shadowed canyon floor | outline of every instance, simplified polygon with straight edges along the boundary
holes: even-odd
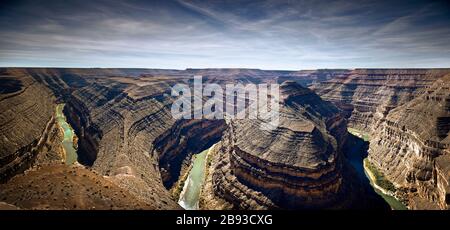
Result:
[[[202,156],[197,154],[209,149],[204,157],[204,174],[198,193],[198,208],[204,209],[389,209],[385,201],[375,193],[366,177],[361,176],[362,160],[367,156],[355,157],[350,153],[367,154],[368,163],[395,187],[394,195],[411,209],[448,209],[450,189],[449,131],[450,127],[450,69],[366,69],[344,70],[270,71],[254,69],[198,69],[176,70],[145,69],[0,68],[0,186],[0,208],[37,209],[182,209],[178,202],[192,171],[191,159]],[[203,75],[203,83],[216,83],[222,86],[228,83],[279,83],[282,97],[280,104],[280,127],[271,131],[263,131],[258,128],[265,121],[248,119],[238,120],[173,120],[170,109],[175,98],[171,96],[171,87],[177,83],[192,84],[193,75]],[[72,165],[65,164],[69,155],[63,145],[66,136],[58,121],[57,106],[64,103],[62,112],[75,135],[76,162]],[[362,140],[348,133],[347,128],[351,131],[358,130],[370,137],[364,151],[354,151],[355,143]]]

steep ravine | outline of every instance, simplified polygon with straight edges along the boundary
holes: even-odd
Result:
[[[179,194],[178,202],[183,209],[192,210],[198,210],[201,192],[204,185],[207,167],[209,150],[214,147],[210,148],[205,150],[200,153],[193,155],[191,162],[191,166],[188,171],[186,176],[180,179],[181,190]]]
[[[63,138],[62,143],[65,161],[66,164],[70,165],[76,163],[77,163],[78,158],[77,151],[77,137],[74,132],[71,126],[67,122],[67,120],[63,112],[63,111],[65,104],[58,104],[56,107],[55,115],[57,123],[60,128],[62,132]]]
[[[353,173],[344,159],[341,152],[346,133],[346,121],[340,115],[338,110],[331,104],[323,101],[309,89],[304,88],[293,82],[285,82],[280,87],[282,98],[280,112],[280,125],[273,130],[261,130],[260,125],[266,121],[247,119],[230,121],[221,141],[211,151],[213,158],[208,170],[208,174],[200,202],[200,207],[206,209],[224,208],[229,209],[328,209],[351,208],[382,208],[386,207],[370,193],[366,193],[359,180],[354,179]]]
[[[412,209],[448,209],[449,180],[447,163],[443,163],[448,156],[449,108],[448,104],[450,91],[448,74],[450,69],[396,69],[375,69],[373,70],[356,70],[346,75],[316,85],[312,87],[321,97],[334,103],[349,115],[349,126],[366,133],[373,137],[370,142],[368,160],[372,166],[386,177],[388,181],[396,187],[396,196],[400,198]]]
[[[203,151],[219,141],[225,128],[225,120],[178,120],[172,128],[167,131],[157,138],[154,143],[155,149],[159,154],[159,165],[163,182],[166,188],[170,189],[176,181],[178,181],[180,176],[180,172],[185,172],[191,159],[192,155]]]
[[[449,130],[449,78],[443,78],[446,69],[424,70],[361,70],[284,72],[253,70],[185,70],[56,69],[0,69],[7,88],[0,95],[0,148],[0,170],[6,181],[14,177],[15,184],[7,183],[1,185],[0,197],[9,203],[24,208],[94,208],[125,208],[180,209],[171,193],[181,175],[186,175],[192,156],[218,142],[209,152],[205,185],[201,192],[199,204],[201,209],[356,208],[385,208],[355,177],[344,156],[347,139],[347,122],[342,114],[347,116],[350,128],[360,129],[371,134],[369,161],[398,188],[396,195],[406,201],[410,208],[448,208],[449,196],[448,134]],[[289,79],[312,87],[322,98],[335,104],[337,108],[320,98],[310,90],[290,84],[284,86],[282,126],[269,132],[259,130],[260,120],[240,120],[227,124],[223,121],[199,120],[174,121],[169,110],[174,98],[168,96],[168,88],[176,82],[188,82],[187,74],[199,73],[208,75],[207,81],[224,83],[231,82],[271,82]],[[78,161],[87,167],[61,165],[61,136],[53,116],[56,104],[66,102],[64,113],[78,137]],[[53,191],[60,200],[45,202],[50,195],[36,187],[44,196],[26,197],[24,186],[39,181],[46,187],[52,179],[68,190]],[[65,193],[83,195],[88,202],[84,205],[73,199],[64,200]],[[111,206],[103,202],[98,192],[114,191],[105,195],[113,201]],[[74,188],[86,189],[76,193]],[[83,181],[84,174],[89,180]],[[33,203],[25,202],[24,197]]]
[[[378,129],[373,132],[375,137],[370,146],[369,161],[388,177],[391,182],[398,188],[398,195],[403,197],[411,208],[420,209],[448,209],[448,196],[450,192],[448,188],[449,172],[447,168],[440,159],[446,158],[450,147],[449,135],[450,127],[450,75],[446,75],[424,90],[422,94],[414,99],[392,110],[381,124]]]
[[[24,75],[15,75],[12,77],[11,73],[6,72],[8,79],[13,78],[20,82],[20,86],[12,88],[0,94],[0,181],[5,182],[15,175],[21,173],[33,165],[39,153],[57,152],[54,147],[54,141],[57,129],[54,117],[55,106],[54,102],[55,98],[47,88],[37,83],[31,77]],[[0,81],[2,81],[4,76],[0,76]]]
[[[405,210],[406,208],[405,204],[398,199],[393,192],[387,191],[387,189],[383,187],[385,185],[380,185],[380,181],[385,182],[386,178],[373,168],[368,166],[370,163],[367,158],[368,154],[370,136],[366,133],[353,129],[349,128],[349,132],[350,134],[345,146],[344,150],[344,154],[350,164],[355,170],[357,174],[362,181],[364,186],[369,187],[374,192],[384,199],[386,203],[388,203],[391,209],[398,210]]]
[[[90,125],[90,119],[88,111],[84,107],[82,103],[77,103],[76,99],[70,99],[64,107],[64,114],[66,115],[67,121],[71,126],[74,130],[75,133],[78,138],[78,146],[77,150],[78,156],[78,160],[81,164],[86,165],[92,166],[96,158],[98,150],[98,143],[102,136],[101,131]]]

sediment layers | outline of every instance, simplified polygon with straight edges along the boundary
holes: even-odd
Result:
[[[447,168],[450,162],[446,162],[448,149],[447,140],[450,121],[448,117],[448,95],[450,91],[448,86],[450,69],[358,69],[333,79],[315,85],[311,87],[326,100],[331,101],[344,111],[349,119],[349,126],[370,134],[369,160],[380,171],[397,187],[397,196],[404,200],[411,209],[448,209],[448,180]]]
[[[13,176],[24,171],[32,165],[37,157],[38,153],[52,151],[52,143],[57,132],[55,121],[53,116],[55,109],[55,98],[49,89],[38,83],[28,76],[19,74],[12,76],[7,73],[3,73],[4,75],[0,77],[1,82],[4,78],[13,79],[18,82],[18,87],[11,86],[0,95],[0,181],[5,182]]]
[[[421,209],[434,208],[448,209],[448,196],[450,192],[448,188],[449,174],[448,167],[450,161],[447,161],[450,147],[450,139],[449,135],[450,125],[450,75],[446,75],[421,91],[420,96],[392,110],[373,133],[373,139],[370,143],[369,158],[372,163],[385,174],[387,178],[399,188],[398,196],[404,196],[411,208]]]
[[[272,130],[261,130],[261,124],[267,121],[257,119],[231,120],[221,141],[210,153],[216,156],[205,186],[205,190],[212,190],[214,196],[208,195],[200,202],[203,207],[207,209],[214,205],[237,209],[271,209],[282,208],[297,209],[350,207],[352,202],[349,196],[344,196],[349,184],[348,178],[344,178],[342,170],[344,166],[341,160],[340,147],[345,139],[346,120],[339,114],[338,109],[329,103],[323,101],[310,90],[292,82],[286,82],[281,85],[282,99],[280,111],[280,125]]]
[[[230,83],[274,83],[290,79],[314,90],[325,99],[337,105],[349,119],[349,126],[371,133],[377,141],[371,144],[370,160],[397,185],[409,201],[410,207],[424,207],[430,203],[439,208],[445,208],[448,201],[448,150],[446,144],[448,129],[448,116],[436,108],[448,108],[448,99],[442,100],[448,88],[426,88],[442,77],[447,70],[400,69],[380,70],[265,71],[249,69],[163,70],[139,69],[96,69],[0,68],[2,90],[0,96],[1,147],[0,164],[1,175],[7,179],[30,167],[33,162],[44,169],[55,166],[59,159],[57,144],[60,137],[52,117],[57,101],[66,103],[64,114],[79,138],[78,145],[79,162],[99,175],[95,180],[110,182],[144,204],[143,208],[162,209],[180,209],[168,191],[193,154],[207,147],[215,141],[221,139],[214,149],[205,191],[209,191],[202,203],[207,208],[235,208],[254,209],[281,208],[327,208],[352,207],[359,201],[360,186],[351,180],[352,175],[340,153],[347,134],[344,116],[335,107],[323,101],[309,90],[291,83],[283,85],[282,126],[269,132],[259,130],[262,120],[236,120],[226,125],[219,121],[173,120],[170,107],[174,99],[170,94],[170,87],[177,83],[192,84],[192,75],[204,75],[204,82],[221,84]],[[415,117],[406,123],[400,122],[404,117]],[[32,207],[19,202],[17,208]],[[61,169],[55,169],[53,175],[57,178]],[[122,203],[116,207],[132,207]],[[438,131],[427,132],[424,127]],[[14,186],[7,182],[4,186]],[[31,168],[31,172],[40,168]]]
[[[78,137],[78,162],[88,166],[93,170],[145,202],[151,203],[154,209],[180,209],[167,190],[178,178],[179,170],[183,168],[183,161],[188,161],[193,153],[209,146],[220,138],[223,127],[223,121],[175,121],[171,116],[170,107],[174,99],[170,95],[170,87],[176,83],[189,83],[190,74],[186,75],[182,71],[172,70],[95,69],[51,69],[41,68],[25,69],[14,68],[10,69],[0,69],[3,73],[7,71],[9,76],[26,76],[34,84],[42,88],[42,92],[50,92],[67,105],[64,110],[68,121],[74,129]],[[5,82],[12,87],[10,91],[19,86],[14,81]],[[228,78],[225,76],[218,76],[216,83]],[[40,97],[29,97],[28,102],[33,102]],[[35,120],[41,125],[46,125],[48,121]],[[54,109],[47,110],[49,120]],[[35,137],[42,137],[41,133]],[[55,106],[55,101],[50,104]],[[242,74],[239,72],[230,74]]]
[[[337,106],[342,109],[349,121],[349,126],[366,132],[370,132],[377,127],[381,119],[385,118],[392,109],[409,101],[420,94],[420,90],[430,85],[435,81],[450,71],[449,69],[356,69],[352,71],[342,73],[329,80],[311,86],[312,89],[325,100],[333,102]]]
[[[90,166],[92,170],[101,175],[97,180],[107,180],[143,202],[152,205],[144,207],[155,209],[179,209],[179,207],[162,184],[157,161],[157,155],[153,155],[152,144],[155,138],[168,129],[175,123],[171,120],[169,102],[161,102],[151,97],[140,99],[131,98],[123,91],[128,84],[115,81],[107,78],[102,82],[104,74],[96,75],[89,75],[83,70],[81,75],[66,69],[62,70],[44,69],[7,69],[8,76],[26,76],[31,85],[40,87],[40,89],[29,90],[35,95],[25,98],[23,104],[48,103],[44,95],[38,95],[45,92],[58,96],[58,100],[63,100],[66,104],[65,111],[68,121],[74,128],[79,138],[79,159],[80,163]],[[42,126],[40,133],[36,133],[36,138],[46,137],[42,133],[49,122],[45,119],[40,119],[39,110],[29,114],[21,111],[10,116],[22,121],[32,120]],[[50,121],[56,104],[54,100],[49,103],[48,118]],[[48,169],[56,165],[44,160],[42,168]],[[78,76],[73,78],[69,85],[66,74],[74,74]],[[47,176],[50,180],[58,175],[49,172]],[[27,161],[21,159],[16,161],[23,165]],[[14,184],[6,183],[4,188],[9,188]],[[20,130],[21,135],[26,134],[28,130]],[[21,136],[15,136],[13,140],[21,140]],[[15,103],[8,101],[7,105],[11,107]],[[18,208],[31,208],[24,204]],[[29,172],[34,172],[36,168],[30,168]],[[4,193],[5,198],[13,194]],[[2,134],[6,136],[7,132],[2,130]],[[98,201],[91,200],[94,205]],[[26,191],[21,189],[18,194]],[[43,105],[38,108],[47,108]],[[59,74],[64,71],[64,76]],[[102,73],[96,70],[96,74]],[[24,170],[30,166],[26,165]],[[1,126],[6,129],[6,125]],[[78,171],[78,167],[73,170]],[[26,115],[31,117],[22,117]]]
[[[92,166],[93,170],[111,178],[120,187],[129,191],[135,196],[153,204],[156,209],[178,209],[179,207],[168,192],[173,183],[179,179],[180,172],[187,164],[192,154],[208,147],[220,138],[223,127],[223,121],[193,120],[183,120],[177,121],[173,119],[170,110],[174,98],[170,96],[170,87],[177,82],[181,83],[185,82],[181,76],[170,77],[164,76],[143,75],[138,78],[131,76],[112,76],[108,78],[101,76],[91,76],[81,75],[84,84],[79,84],[72,82],[71,94],[65,97],[66,103],[65,111],[68,116],[68,121],[72,126],[79,138],[78,145],[79,162]]]
[[[136,100],[123,92],[125,84],[114,82],[100,85],[95,83],[75,90],[67,104],[69,114],[73,114],[68,120],[73,126],[79,138],[79,153],[92,164],[92,168],[101,174],[107,176],[120,187],[146,202],[153,204],[156,209],[175,209],[179,208],[162,184],[157,160],[159,155],[153,153],[153,141],[175,123],[170,115],[170,108],[168,102],[160,101],[153,98],[148,98],[144,100]]]
[[[155,140],[155,151],[161,153],[159,157],[159,165],[161,172],[161,176],[165,187],[170,189],[183,173],[183,169],[188,168],[192,155],[201,152],[201,150],[206,149],[213,144],[219,141],[225,128],[225,124],[224,120],[178,120],[174,126]]]

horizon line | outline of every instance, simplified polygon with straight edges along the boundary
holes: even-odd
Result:
[[[287,68],[285,69],[263,69],[259,68],[239,67],[206,67],[202,68],[194,67],[190,67],[182,69],[180,68],[169,68],[147,67],[89,67],[85,66],[81,67],[54,66],[53,66],[0,66],[0,68],[11,68],[42,69],[131,69],[154,70],[173,70],[177,71],[198,70],[235,70],[239,69],[244,70],[249,70],[272,71],[293,71],[291,72],[300,71],[328,70],[347,70],[370,69],[412,69],[410,70],[417,69],[450,69],[450,66],[446,67],[362,67],[344,68],[340,67],[332,68],[316,68],[294,69]]]

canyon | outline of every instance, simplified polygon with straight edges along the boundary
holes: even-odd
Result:
[[[177,201],[191,167],[193,156],[207,149],[204,184],[200,192],[199,209],[385,209],[389,208],[371,188],[356,176],[356,171],[347,158],[349,141],[357,138],[346,131],[348,127],[370,135],[367,160],[375,167],[395,186],[395,196],[411,209],[448,209],[450,170],[449,152],[450,108],[450,69],[374,69],[277,71],[253,69],[194,69],[178,70],[156,69],[117,69],[25,68],[0,68],[0,199],[1,205],[23,209],[181,209]],[[231,83],[279,83],[281,95],[280,106],[280,126],[270,131],[258,129],[264,120],[245,119],[241,120],[173,119],[170,108],[176,98],[171,96],[171,86],[180,83],[191,85],[194,75],[201,75],[204,83],[226,84]],[[72,165],[65,164],[63,136],[56,120],[56,106],[65,103],[63,112],[77,138],[77,162]],[[53,184],[57,185],[51,191],[45,190]]]
[[[215,195],[202,201],[204,209],[214,209],[217,203],[236,209],[314,209],[321,208],[332,209],[361,208],[368,207],[377,208],[378,203],[372,199],[373,194],[363,189],[363,185],[352,179],[353,174],[343,159],[342,150],[347,134],[347,124],[337,108],[330,103],[322,100],[317,94],[293,81],[284,81],[280,87],[281,95],[280,124],[273,130],[260,130],[261,123],[268,122],[261,119],[254,119],[230,120],[226,131],[221,141],[213,151],[216,157],[209,173],[211,185],[204,186],[212,191],[205,190],[204,193]]]
[[[370,142],[368,160],[376,169],[382,173],[395,188],[395,195],[402,200],[410,209],[449,209],[449,199],[449,171],[445,170],[447,163],[442,163],[443,159],[447,159],[449,148],[448,142],[450,114],[449,105],[449,69],[368,69],[370,70],[356,69],[333,79],[322,82],[310,87],[325,100],[331,101],[344,111],[349,121],[349,126],[370,136]]]

